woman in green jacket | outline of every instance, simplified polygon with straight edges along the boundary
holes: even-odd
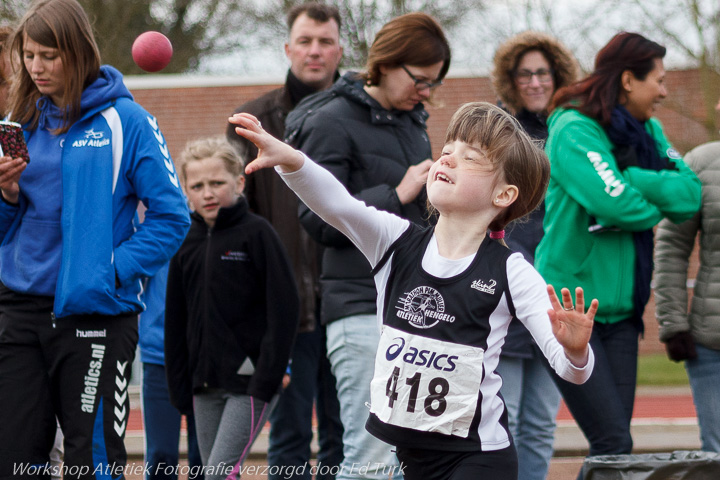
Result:
[[[658,121],[651,116],[666,95],[664,63],[665,48],[637,34],[623,32],[618,34],[597,54],[594,72],[584,79],[557,91],[550,106],[549,133],[546,149],[551,162],[551,178],[546,198],[545,235],[536,252],[536,266],[547,282],[557,287],[581,286],[589,298],[598,298],[600,305],[595,321],[591,344],[598,360],[590,380],[583,385],[573,385],[556,378],[563,397],[590,444],[590,455],[631,453],[630,425],[635,393],[638,341],[643,330],[642,315],[650,294],[653,242],[652,228],[665,217],[676,223],[689,219],[700,208],[700,182],[667,140]]]

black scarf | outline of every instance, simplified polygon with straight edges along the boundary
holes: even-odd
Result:
[[[616,147],[613,151],[619,168],[623,170],[629,166],[633,166],[657,171],[674,166],[665,158],[660,157],[654,140],[645,129],[645,123],[634,118],[623,105],[617,105],[611,115],[611,124],[606,129],[609,138]],[[636,252],[634,292],[634,314],[633,319],[640,332],[644,332],[644,325],[642,319],[643,313],[650,296],[650,288],[653,269],[653,254],[654,242],[652,228],[644,231],[634,232],[634,243]]]
[[[292,104],[296,105],[305,97],[318,91],[316,88],[308,86],[295,76],[289,68],[286,79],[286,83],[290,96]],[[339,73],[337,70],[334,75],[334,80],[339,79]]]
[[[292,104],[295,105],[306,96],[316,92],[317,90],[307,85],[302,82],[293,74],[291,70],[288,70],[288,74],[286,79],[286,83],[291,99]]]
[[[529,111],[523,108],[515,116],[525,131],[532,139],[541,141],[543,146],[548,137],[547,115]]]

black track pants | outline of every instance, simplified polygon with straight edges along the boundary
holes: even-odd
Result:
[[[65,463],[62,472],[66,480],[82,478],[117,478],[122,476],[126,462],[124,436],[130,409],[127,387],[138,336],[136,315],[110,317],[94,315],[60,318],[53,322],[49,310],[41,311],[10,306],[0,298],[0,479],[33,478],[49,478],[48,456],[53,444],[57,417],[64,433]]]

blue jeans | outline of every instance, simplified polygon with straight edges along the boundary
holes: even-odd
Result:
[[[633,444],[630,429],[636,386],[638,345],[639,333],[631,319],[612,324],[594,323],[590,343],[595,355],[595,365],[592,373],[586,384],[576,385],[562,380],[555,373],[553,376],[569,409],[588,441],[590,455],[630,454]]]
[[[380,335],[377,324],[376,316],[373,314],[352,316],[337,320],[327,325],[327,345],[328,355],[337,383],[337,388],[340,405],[340,415],[344,429],[343,439],[344,449],[344,458],[337,479],[388,479],[388,471],[398,472],[399,461],[393,451],[393,447],[379,440],[367,432],[365,425],[370,411],[365,404],[370,402],[370,384],[374,370],[375,355]],[[396,474],[392,479],[400,479],[401,475]]]
[[[496,371],[504,378],[501,390],[508,412],[508,420],[518,457],[518,478],[525,480],[545,480],[553,453],[554,433],[556,425],[556,419],[561,397],[544,363],[544,359],[538,348],[533,345],[533,358],[519,358],[502,355]]]
[[[159,479],[177,480],[177,475],[169,474],[179,463],[179,454],[178,450],[180,437],[181,414],[170,404],[164,366],[159,364],[143,363],[142,398],[143,418],[146,440],[146,458],[148,475],[146,480]],[[189,479],[204,479],[201,470],[202,464],[197,442],[194,418],[190,416],[186,418],[187,427]]]
[[[686,361],[685,365],[690,382],[699,423],[702,446],[702,450],[720,452],[720,418],[716,412],[720,403],[720,350],[710,349],[696,344],[697,355],[696,359]]]
[[[301,333],[297,335],[292,355],[291,384],[283,391],[275,408],[270,415],[270,430],[268,456],[268,466],[283,468],[270,469],[268,480],[293,479],[311,480],[311,473],[308,465],[311,455],[313,406],[315,402],[318,425],[318,437],[319,451],[317,457],[318,465],[328,468],[318,468],[317,480],[333,480],[335,468],[340,465],[343,457],[342,432],[335,383],[326,355],[325,336],[325,327],[318,325],[314,331]]]

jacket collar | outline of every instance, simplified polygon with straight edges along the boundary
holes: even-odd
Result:
[[[75,123],[90,117],[114,104],[120,98],[134,99],[124,83],[122,74],[112,66],[102,65],[95,80],[82,91],[81,98],[81,112],[79,118],[75,120]],[[59,108],[46,96],[41,96],[36,103],[36,107],[40,112],[38,128],[43,129],[54,129],[62,126],[64,112]]]
[[[429,116],[422,103],[417,104],[411,111],[387,110],[364,90],[364,83],[362,79],[358,77],[358,72],[347,72],[333,85],[332,90],[351,101],[365,106],[370,109],[371,121],[372,124],[399,124],[401,117],[407,115],[416,123],[426,129],[426,121]]]
[[[535,139],[544,141],[548,138],[547,116],[544,114],[531,112],[524,108],[517,113],[516,118],[530,136]]]
[[[220,208],[212,231],[217,231],[229,228],[239,223],[249,210],[248,203],[245,197],[241,196],[238,200],[237,203],[229,207]],[[201,215],[196,212],[192,212],[191,217],[195,228],[200,228],[204,233],[210,230]]]
[[[305,84],[294,75],[291,70],[288,70],[286,81],[286,90],[289,95],[292,104],[297,104],[300,100],[306,96],[316,92],[317,90]]]
[[[294,75],[290,69],[288,69],[288,73],[286,79],[283,98],[283,102],[290,107],[288,111],[292,109],[296,105],[304,98],[307,96],[318,92],[319,90],[309,86],[304,83]],[[333,82],[337,80],[340,76],[338,71],[336,70],[333,78]]]

